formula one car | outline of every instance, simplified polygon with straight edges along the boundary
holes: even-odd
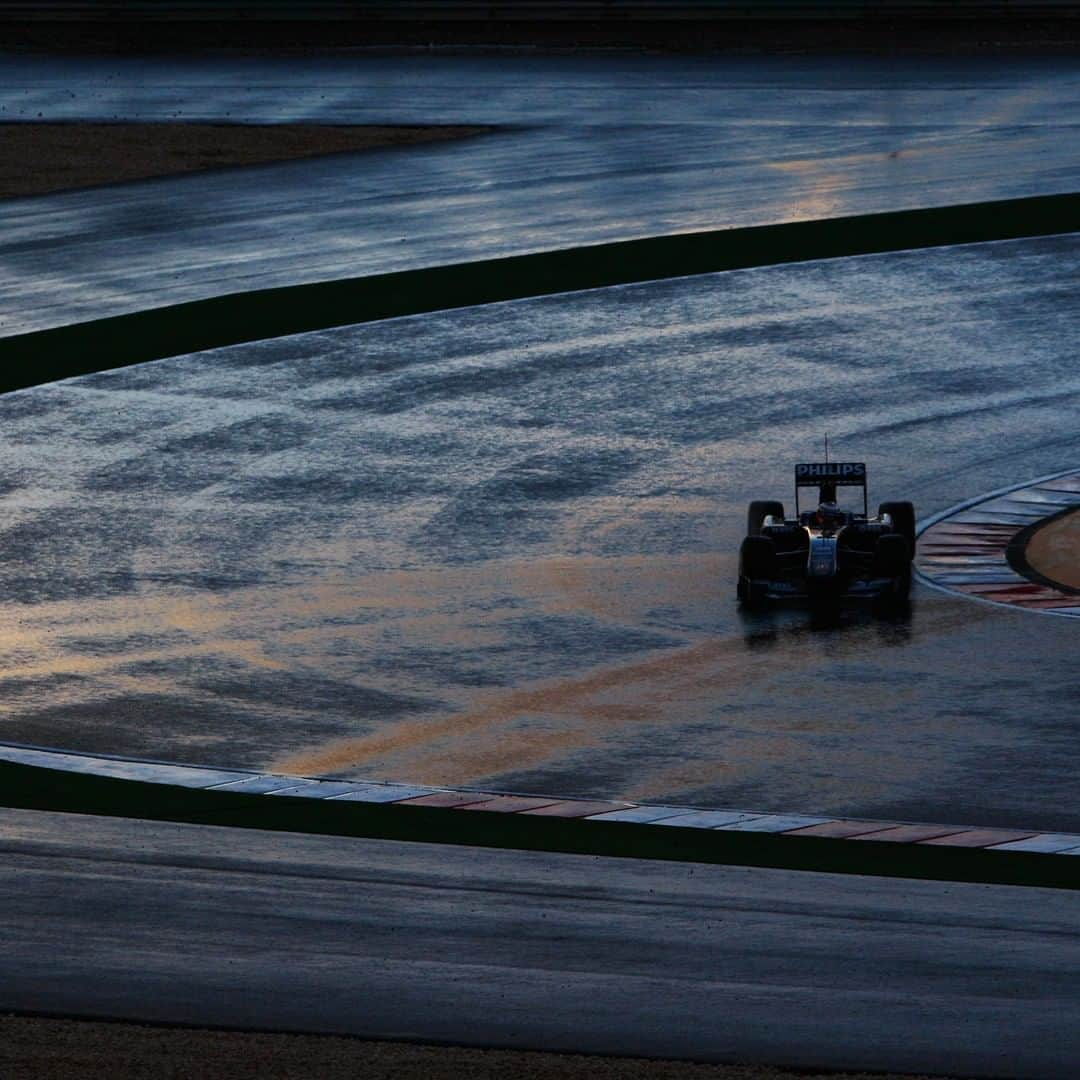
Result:
[[[915,543],[915,512],[911,502],[882,502],[875,517],[869,517],[866,465],[860,462],[799,463],[795,467],[795,518],[786,518],[782,502],[756,500],[749,505],[747,533],[740,550],[738,597],[746,606],[758,606],[770,600],[805,598],[815,601],[850,596],[902,600],[909,595]],[[862,488],[861,509],[842,509],[837,501],[837,488]],[[807,487],[819,488],[816,506],[803,508],[799,496]]]

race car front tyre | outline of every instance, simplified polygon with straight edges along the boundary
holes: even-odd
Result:
[[[769,538],[758,536],[748,536],[743,540],[740,550],[738,596],[741,601],[750,606],[755,606],[764,601],[766,592],[765,582],[771,581],[775,577],[777,563],[775,547]]]
[[[776,565],[776,549],[771,540],[766,537],[756,536],[748,536],[743,540],[740,550],[740,575],[753,579],[770,579],[775,575]]]
[[[892,579],[893,585],[892,594],[895,599],[904,599],[909,595],[911,582],[911,558],[910,549],[906,537],[898,533],[887,533],[879,539],[876,552],[877,570],[880,576]]]
[[[740,579],[737,590],[738,599],[745,608],[760,608],[765,606],[768,599],[768,592],[767,587],[759,583],[755,583],[747,579]]]
[[[768,515],[784,520],[784,508],[782,502],[770,500],[755,500],[749,504],[747,516],[747,537],[759,537],[764,520]]]
[[[916,545],[915,535],[916,523],[915,511],[912,503],[904,501],[888,502],[880,504],[878,512],[880,516],[888,514],[891,520],[894,531],[904,537],[907,542],[910,558],[914,557]]]
[[[740,577],[737,587],[737,598],[744,607],[754,608],[763,606],[766,598],[766,591],[762,586]]]

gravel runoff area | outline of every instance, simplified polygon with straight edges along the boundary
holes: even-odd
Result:
[[[70,189],[217,168],[244,166],[316,156],[412,145],[475,136],[492,129],[475,125],[424,125],[410,126],[302,124],[258,125],[175,122],[145,123],[21,122],[0,124],[0,198],[30,196]]]
[[[0,1016],[0,1074],[7,1080],[68,1080],[72,1077],[118,1080],[204,1080],[245,1077],[327,1080],[459,1080],[750,1080],[806,1080],[842,1076],[850,1080],[889,1080],[890,1074],[797,1072],[769,1067],[608,1058],[538,1052],[427,1046],[328,1036],[217,1031],[21,1016]]]
[[[1056,519],[1036,531],[1029,541],[1024,554],[1030,566],[1043,577],[1064,586],[1070,590],[1080,590],[1080,511],[1074,511],[1067,515]]]

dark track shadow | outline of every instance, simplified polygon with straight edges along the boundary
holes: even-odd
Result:
[[[914,605],[909,601],[901,603],[841,603],[826,605],[793,604],[774,609],[752,610],[740,607],[739,614],[746,648],[756,651],[765,651],[790,641],[817,635],[838,637],[873,633],[880,644],[889,647],[905,645],[913,638]]]

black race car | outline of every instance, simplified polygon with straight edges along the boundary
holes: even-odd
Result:
[[[747,606],[758,606],[770,600],[805,598],[813,600],[833,599],[845,596],[902,600],[909,595],[915,543],[915,512],[911,502],[886,502],[879,505],[877,517],[870,517],[867,498],[867,469],[862,462],[799,463],[795,468],[795,517],[786,519],[783,504],[776,501],[753,501],[748,509],[747,534],[740,548],[738,598]],[[862,488],[862,510],[840,508],[836,489]],[[799,495],[808,487],[819,488],[816,506],[804,509]]]

